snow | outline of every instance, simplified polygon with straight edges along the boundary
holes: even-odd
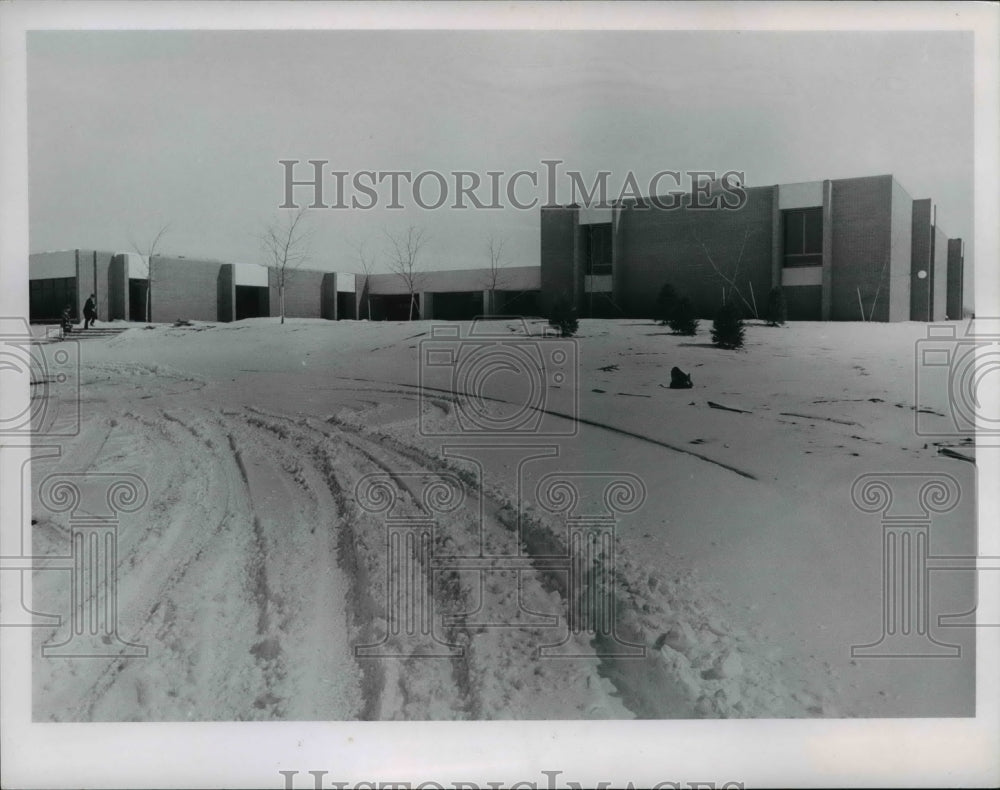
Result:
[[[961,659],[851,659],[851,646],[877,641],[881,632],[881,528],[878,514],[862,513],[851,502],[851,483],[867,472],[943,472],[957,479],[964,493],[955,511],[935,517],[930,536],[933,555],[975,554],[975,465],[944,456],[914,432],[914,359],[926,324],[796,323],[783,328],[749,325],[745,351],[711,348],[705,326],[694,339],[676,336],[649,321],[583,321],[573,342],[546,337],[539,321],[500,320],[481,323],[475,330],[548,356],[555,348],[573,347],[565,381],[544,380],[549,436],[517,435],[518,444],[553,447],[558,455],[525,463],[519,480],[517,450],[486,452],[480,468],[441,446],[473,443],[474,435],[449,436],[463,408],[447,367],[420,372],[420,360],[440,323],[253,319],[227,324],[135,326],[113,339],[81,342],[83,428],[58,458],[35,461],[35,480],[55,471],[132,472],[147,481],[150,503],[118,531],[119,630],[123,639],[150,647],[147,659],[36,659],[33,676],[34,718],[41,721],[632,718],[970,716],[975,702],[973,629],[938,628],[936,638],[963,646]],[[358,658],[353,650],[387,634],[388,563],[385,520],[363,509],[354,492],[368,474],[391,474],[397,482],[422,473],[455,474],[465,483],[466,502],[437,521],[434,534],[436,556],[531,557],[527,565],[451,571],[435,599],[435,615],[477,613],[444,628],[463,658]],[[537,558],[565,549],[568,521],[536,502],[538,486],[551,474],[636,476],[647,492],[641,508],[616,518],[612,594],[619,640],[646,647],[645,657],[606,656],[586,633],[572,635],[566,648],[574,658],[539,658],[537,649],[554,641],[544,616],[567,616],[566,580]],[[474,404],[486,417],[514,416],[529,389],[512,368],[484,381],[489,398]],[[972,574],[934,574],[932,615],[973,609]],[[35,500],[34,553],[65,555],[69,532],[66,515],[45,512]],[[34,575],[35,609],[64,610],[70,574],[39,570]],[[693,376],[693,390],[667,389],[674,365]],[[64,628],[35,629],[37,645],[64,641]],[[402,632],[383,644],[404,653],[420,642]],[[417,517],[418,491],[405,490],[400,513]],[[946,415],[947,392],[934,392],[928,405]],[[468,338],[468,323],[452,325]]]

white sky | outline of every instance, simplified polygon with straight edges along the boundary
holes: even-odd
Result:
[[[892,173],[914,198],[932,197],[939,208],[939,223],[949,236],[966,238],[968,264],[972,261],[973,155],[972,37],[962,32],[783,33],[779,32],[268,31],[44,32],[28,35],[30,250],[81,247],[127,251],[131,235],[144,242],[169,221],[163,252],[249,262],[262,261],[255,233],[276,215],[284,194],[280,159],[302,159],[301,178],[309,173],[307,158],[330,159],[329,170],[475,170],[542,171],[541,159],[556,158],[590,178],[598,169],[610,170],[613,195],[630,169],[647,178],[660,169],[743,170],[749,186]],[[352,245],[363,241],[384,267],[385,231],[416,223],[427,230],[426,269],[485,266],[489,234],[505,238],[508,264],[538,264],[538,210],[422,210],[407,198],[408,210],[321,210],[314,213],[313,268],[355,271],[358,267]],[[545,197],[523,183],[518,195]]]

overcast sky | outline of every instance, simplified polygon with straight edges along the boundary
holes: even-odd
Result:
[[[329,159],[328,169],[439,171],[535,171],[544,176],[541,160],[558,159],[588,177],[609,169],[613,195],[629,170],[647,178],[658,170],[741,170],[750,186],[893,173],[913,198],[933,197],[944,232],[967,239],[967,262],[972,259],[973,151],[972,37],[963,33],[470,32],[466,31],[48,32],[28,33],[30,239],[31,251],[84,247],[127,252],[132,236],[142,244],[169,221],[163,252],[260,263],[260,226],[278,217],[284,192],[281,159],[303,159],[299,177],[309,176],[308,158]],[[505,238],[508,264],[537,265],[539,257],[538,210],[420,210],[404,188],[404,210],[315,210],[312,268],[357,271],[352,245],[362,241],[384,261],[385,232],[420,224],[428,235],[424,269],[486,266],[489,234]],[[521,181],[517,195],[545,202],[545,190]],[[568,181],[560,180],[557,199],[569,202]],[[425,200],[433,200],[438,188],[429,182]]]

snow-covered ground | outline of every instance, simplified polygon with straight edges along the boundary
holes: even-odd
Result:
[[[583,321],[574,342],[541,338],[543,324],[495,320],[476,327],[493,347],[517,346],[550,361],[556,348],[569,348],[561,380],[544,371],[534,392],[520,371],[502,365],[484,380],[470,374],[457,384],[447,362],[421,371],[436,324],[254,320],[225,324],[130,329],[116,338],[80,343],[82,428],[58,457],[34,462],[34,481],[54,472],[129,472],[143,477],[151,496],[142,511],[122,518],[118,548],[118,621],[121,638],[148,646],[147,658],[36,658],[32,683],[36,721],[147,720],[927,716],[970,716],[974,710],[974,629],[936,627],[936,616],[974,608],[972,573],[932,574],[931,621],[937,639],[962,646],[961,658],[851,658],[851,645],[876,642],[882,633],[882,534],[879,514],[860,512],[851,501],[851,484],[863,473],[944,472],[963,487],[959,505],[932,522],[932,555],[975,554],[975,465],[943,454],[914,431],[914,358],[926,325],[815,323],[748,327],[745,351],[712,348],[705,325],[696,338],[676,337],[649,320]],[[439,642],[392,631],[386,618],[397,569],[388,555],[385,515],[363,508],[357,494],[372,474],[386,476],[401,494],[392,516],[419,517],[420,482],[451,474],[462,482],[466,500],[436,518],[431,549],[414,567],[436,579],[430,604]],[[538,500],[539,485],[556,472],[586,485],[615,477],[640,480],[646,497],[635,512],[620,513],[601,559],[607,585],[574,586],[564,566],[545,558],[567,553],[568,523]],[[583,588],[613,608],[618,640],[645,647],[645,656],[613,655],[627,648],[569,632],[564,618]],[[518,417],[519,402],[544,398],[543,432],[484,437],[474,431],[445,436],[471,408],[482,418]],[[69,518],[43,509],[35,491],[34,554],[67,554]],[[35,611],[66,612],[71,574],[37,570],[33,590]],[[69,620],[61,628],[35,629],[37,646],[65,641]],[[667,389],[673,365],[692,375],[691,390]],[[354,647],[373,644],[409,658],[357,656]],[[442,641],[462,649],[461,657],[418,658],[413,653],[442,651]],[[947,393],[941,390],[920,405],[947,415]],[[561,641],[572,657],[539,656],[539,647]],[[473,402],[457,391],[482,386],[487,398]],[[440,557],[483,559],[431,568]],[[52,397],[71,397],[72,391],[53,383]]]

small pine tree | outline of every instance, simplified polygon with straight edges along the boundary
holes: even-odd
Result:
[[[674,333],[682,335],[691,336],[695,335],[698,327],[699,321],[695,316],[695,311],[694,306],[690,299],[686,297],[681,297],[675,302],[671,318],[668,323],[670,328]]]
[[[771,326],[781,326],[787,321],[787,308],[782,286],[776,286],[769,293],[767,308],[767,323]]]
[[[670,283],[666,283],[662,287],[658,295],[655,306],[655,319],[662,325],[668,325],[673,315],[678,300],[678,296],[674,288]]]
[[[572,337],[578,331],[578,321],[575,311],[565,297],[560,297],[553,302],[549,316],[548,323],[553,327],[559,330],[561,337]]]
[[[713,343],[721,348],[730,349],[737,349],[742,347],[744,343],[744,326],[740,314],[732,303],[727,303],[720,307],[714,319],[711,334]]]

